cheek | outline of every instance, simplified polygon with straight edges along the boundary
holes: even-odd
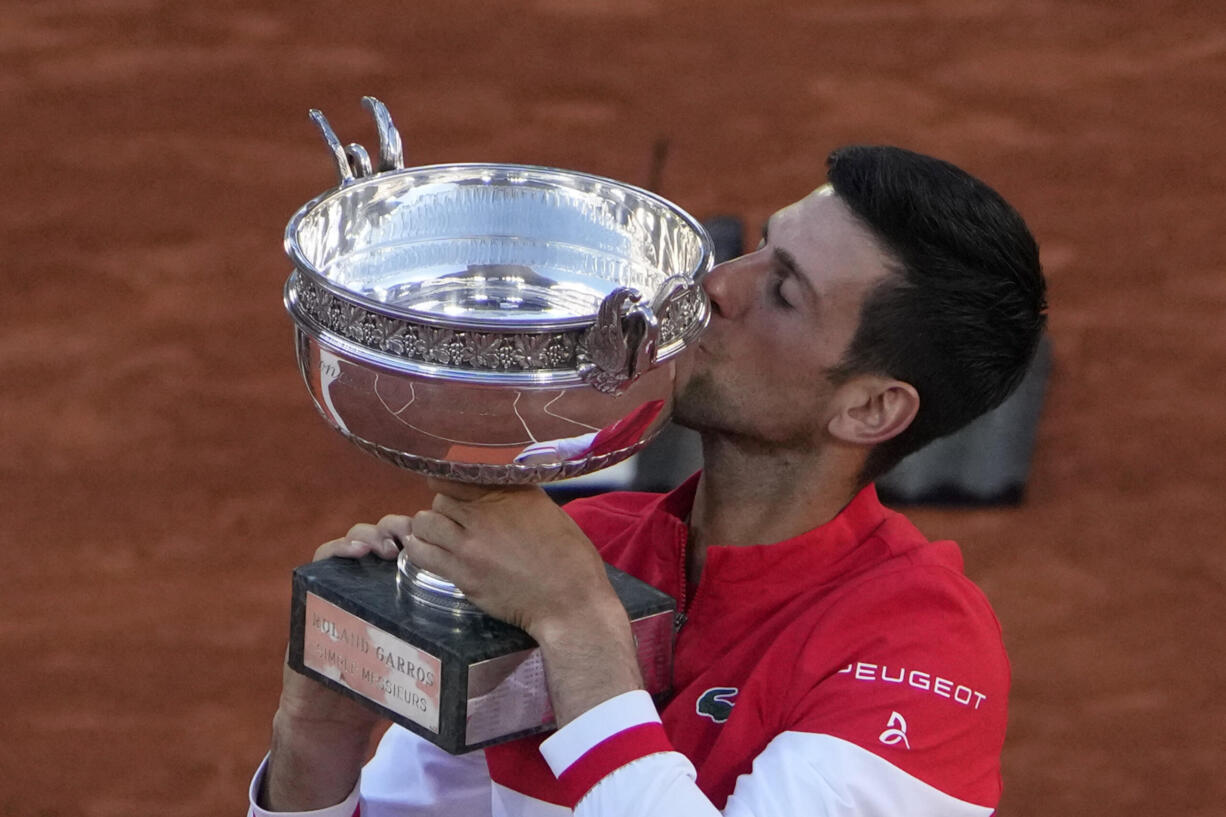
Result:
[[[860,313],[860,305],[858,301],[850,300],[844,303],[831,304],[832,308],[828,313],[829,317],[823,320],[820,325],[820,347],[822,351],[822,366],[828,368],[841,361],[845,350],[849,347],[854,336],[859,327]]]
[[[691,347],[673,360],[674,381],[674,393],[678,393],[682,391],[694,372],[695,368],[695,349]]]
[[[832,326],[808,316],[797,316],[794,324],[777,326],[761,335],[757,346],[748,357],[748,365],[763,373],[770,371],[782,377],[787,382],[802,378],[809,378],[812,373],[829,368],[831,363],[838,361],[838,352],[842,349],[837,344],[838,337],[842,330],[841,326]]]
[[[854,323],[839,319],[832,323],[823,322],[800,336],[784,342],[781,348],[775,351],[776,356],[783,358],[781,362],[794,377],[802,376],[811,379],[816,373],[831,369],[841,361],[843,352],[850,342],[851,334],[855,327]]]

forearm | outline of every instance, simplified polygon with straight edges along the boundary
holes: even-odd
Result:
[[[271,811],[307,811],[322,808],[340,803],[351,793],[359,778],[369,745],[370,729],[356,728],[348,722],[297,718],[279,709],[274,718],[269,760],[259,789],[258,806]]]
[[[608,602],[575,611],[565,619],[552,620],[534,629],[533,635],[540,644],[551,700],[558,726],[564,726],[586,711],[609,699],[626,692],[644,688],[629,619],[614,595]]]

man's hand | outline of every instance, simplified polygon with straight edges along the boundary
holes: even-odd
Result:
[[[404,540],[406,552],[415,565],[451,580],[472,602],[491,615],[526,630],[541,645],[555,714],[560,726],[604,700],[643,686],[628,617],[610,584],[599,554],[575,523],[539,487],[527,486],[495,490],[434,480],[430,486],[439,492],[430,510],[417,513],[411,521],[412,534]]]
[[[596,550],[575,523],[539,487],[529,486],[493,490],[447,482],[432,482],[431,487],[440,491],[429,510],[418,512],[412,519],[412,533],[404,545],[413,564],[452,580],[481,610],[534,634],[555,622],[569,621],[577,611],[601,605],[620,608]]]
[[[283,687],[277,712],[274,718],[271,751],[258,799],[262,808],[279,811],[305,811],[338,804],[353,790],[365,758],[373,729],[380,721],[379,716],[360,704],[290,669],[287,663],[283,669]],[[357,558],[373,553],[384,559],[395,559],[400,545],[410,533],[411,523],[407,516],[386,516],[376,525],[355,525],[345,537],[322,544],[315,553],[315,561],[333,557]]]
[[[378,720],[378,716],[354,701],[290,669],[287,663],[283,670],[283,687],[278,710],[278,716],[284,715],[300,721],[325,721],[364,727],[367,733]],[[317,548],[312,561],[320,561],[331,557],[360,558],[372,552],[383,559],[394,560],[399,552],[400,544],[411,532],[411,522],[408,516],[384,516],[377,525],[361,524],[353,526],[345,537],[324,543]]]

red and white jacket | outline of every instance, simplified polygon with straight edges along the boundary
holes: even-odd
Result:
[[[781,817],[800,815],[987,817],[998,803],[1009,672],[998,623],[983,595],[963,574],[960,552],[952,542],[929,542],[901,515],[883,508],[870,485],[829,523],[793,539],[757,547],[711,547],[697,590],[688,594],[685,581],[686,518],[693,500],[696,478],[668,495],[617,493],[571,503],[567,509],[609,562],[675,596],[685,617],[675,645],[674,695],[658,713],[646,692],[627,693],[597,706],[552,735],[529,738],[454,757],[399,727],[390,728],[352,795],[338,806],[309,813],[321,817],[427,816],[537,817],[629,815]],[[253,806],[254,817],[270,814]]]

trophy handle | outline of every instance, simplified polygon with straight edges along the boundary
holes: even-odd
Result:
[[[331,152],[336,165],[340,184],[345,185],[354,181],[354,173],[349,161],[345,148],[340,142],[328,121],[321,111],[317,109],[310,109],[309,114],[310,118],[315,122]]]
[[[344,186],[375,174],[367,150],[358,143],[342,144],[326,118],[320,110],[311,108],[309,115],[319,129],[332,155],[336,167],[340,186]],[[379,173],[403,169],[404,161],[402,140],[384,103],[372,96],[364,96],[361,103],[374,116],[379,142]]]
[[[387,107],[379,100],[372,96],[363,96],[362,101],[363,106],[371,113],[375,120],[379,141],[379,165],[378,172],[384,172],[404,169],[403,144],[399,133],[393,123]]]
[[[659,323],[651,306],[641,302],[641,295],[637,290],[619,287],[610,292],[601,303],[595,322],[581,337],[577,345],[578,372],[585,382],[604,393],[620,394],[654,363],[659,339]]]

